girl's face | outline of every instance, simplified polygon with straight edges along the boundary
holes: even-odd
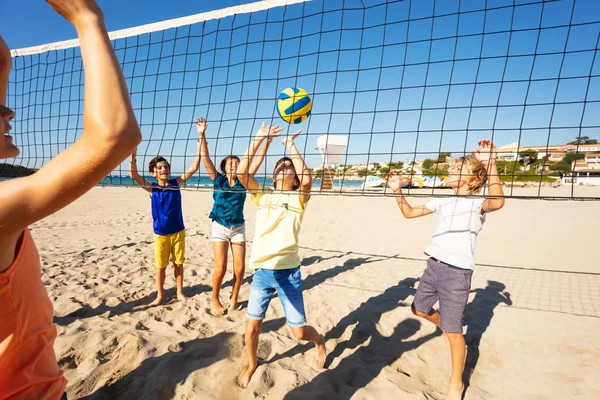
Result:
[[[453,188],[457,188],[465,184],[469,177],[468,169],[466,163],[463,161],[456,161],[454,165],[448,170],[448,177],[446,180],[446,185]]]
[[[236,176],[237,168],[239,164],[239,160],[236,158],[231,157],[227,159],[225,166],[225,171],[227,175],[229,175]]]
[[[285,160],[278,164],[274,170],[273,177],[274,181],[284,184],[287,182],[289,185],[293,185],[297,176],[293,163],[289,160]]]
[[[8,133],[12,128],[10,122],[15,116],[15,112],[2,104],[0,104],[0,132],[2,133],[2,137],[0,141],[0,159],[13,158],[18,156],[20,152],[18,148],[13,144],[13,140],[12,136],[9,136]]]

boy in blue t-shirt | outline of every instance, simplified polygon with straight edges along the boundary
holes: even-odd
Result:
[[[170,178],[170,165],[167,160],[159,156],[153,158],[149,164],[149,172],[158,182],[147,182],[138,172],[136,161],[136,151],[130,157],[130,177],[145,190],[150,193],[153,219],[156,276],[157,298],[149,305],[154,306],[161,304],[164,299],[165,270],[171,257],[174,267],[174,274],[176,281],[177,299],[184,302],[190,300],[183,294],[183,266],[185,255],[185,229],[183,221],[180,186],[190,178],[198,171],[200,160],[200,141],[195,158],[191,166],[183,175],[174,179]],[[206,130],[206,120],[199,118],[199,129]]]

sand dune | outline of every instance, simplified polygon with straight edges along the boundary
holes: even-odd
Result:
[[[96,188],[68,208],[31,227],[43,260],[43,278],[54,304],[59,335],[55,346],[58,359],[69,381],[68,398],[111,399],[443,399],[451,365],[443,340],[433,327],[411,315],[410,304],[425,264],[423,251],[435,226],[435,217],[404,221],[392,199],[313,196],[305,217],[300,239],[307,318],[327,338],[328,370],[316,367],[314,347],[296,341],[287,327],[278,300],[272,302],[259,343],[260,365],[248,389],[239,389],[234,382],[244,363],[244,309],[218,319],[208,314],[212,268],[209,212],[213,202],[210,192],[184,192],[184,218],[187,229],[185,293],[193,299],[189,304],[176,303],[172,268],[167,269],[167,305],[155,308],[146,307],[155,297],[150,203],[146,193],[138,189]],[[502,211],[489,217],[478,243],[473,291],[467,314],[467,399],[600,399],[600,338],[600,272],[597,265],[599,204],[591,202],[555,202],[510,200]],[[255,209],[247,202],[248,237],[253,237]],[[249,268],[240,296],[246,306],[252,272]],[[222,293],[225,302],[231,291],[231,270]],[[586,188],[594,196],[598,189]]]

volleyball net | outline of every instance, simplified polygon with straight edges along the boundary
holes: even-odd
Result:
[[[208,119],[207,141],[215,166],[227,155],[242,155],[264,120],[285,127],[285,133],[304,130],[296,142],[314,179],[313,194],[380,195],[391,193],[384,180],[392,169],[403,173],[406,196],[446,196],[450,160],[470,153],[479,139],[490,138],[498,149],[497,166],[507,197],[553,199],[600,199],[588,185],[600,184],[600,61],[597,57],[600,34],[600,18],[594,0],[387,0],[269,0],[110,33],[143,135],[137,156],[139,172],[148,175],[147,163],[158,154],[170,160],[173,177],[182,174],[194,159],[197,143],[195,121],[200,115]],[[17,112],[13,130],[22,155],[0,167],[4,179],[34,172],[76,140],[83,126],[83,66],[77,40],[13,50],[13,66],[8,89],[8,105]],[[286,88],[303,88],[312,100],[311,115],[301,124],[289,124],[280,117],[275,101]],[[276,139],[255,178],[269,186],[275,162],[285,154],[284,146]],[[133,185],[126,161],[101,182],[105,185]],[[184,189],[212,190],[212,184],[203,166]]]

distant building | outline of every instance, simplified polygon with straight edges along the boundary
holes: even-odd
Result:
[[[520,145],[516,142],[497,148],[497,156],[499,160],[508,161],[515,161],[520,160],[520,153],[529,150],[537,151],[538,157],[536,158],[541,159],[547,157],[550,162],[558,162],[563,160],[567,153],[575,153],[584,154],[590,152],[600,152],[600,144],[580,145],[567,145],[569,144],[559,145],[526,146]]]
[[[600,153],[585,153],[585,159],[573,161],[572,166],[572,173],[568,175],[563,176],[562,181],[566,184],[572,184],[570,183],[585,185],[600,185]],[[585,145],[588,146],[593,146],[600,147],[600,145]]]

